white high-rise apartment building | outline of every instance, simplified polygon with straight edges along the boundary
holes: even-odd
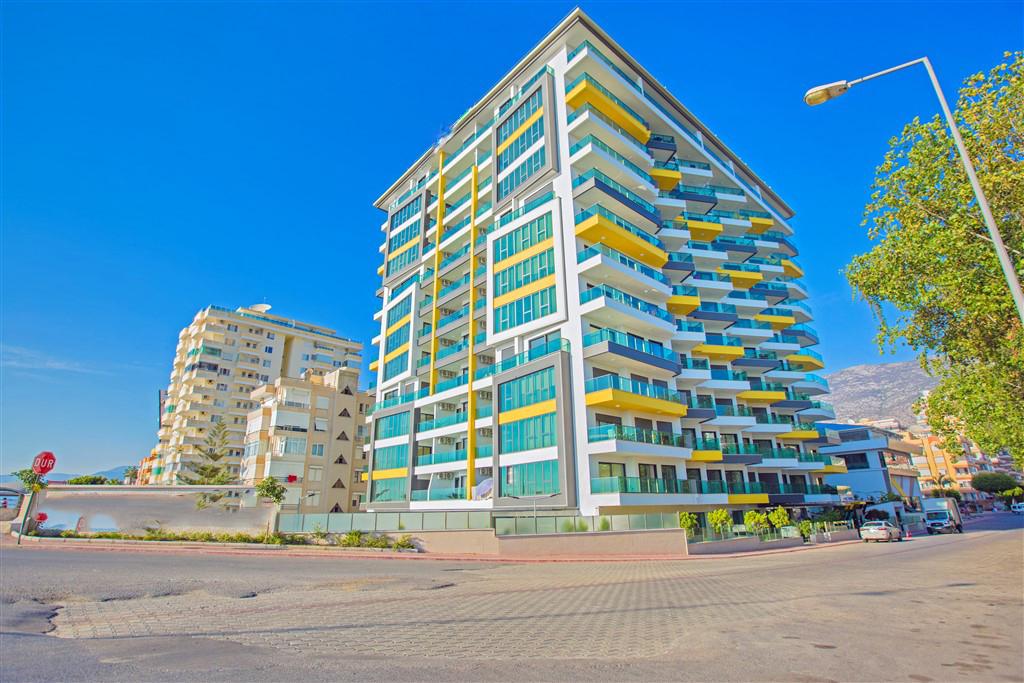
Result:
[[[167,392],[161,395],[158,443],[150,457],[143,461],[139,470],[148,473],[147,484],[187,484],[188,463],[195,460],[196,449],[204,444],[210,430],[219,422],[226,424],[230,453],[228,461],[234,475],[239,474],[248,413],[260,405],[250,396],[254,389],[283,377],[301,378],[304,372],[321,376],[339,368],[360,368],[362,344],[339,336],[331,329],[274,315],[265,303],[233,310],[217,306],[208,306],[197,313],[191,324],[181,330]]]
[[[376,201],[383,212],[378,350],[368,510],[512,510],[532,507],[579,510],[582,515],[729,508],[737,518],[755,505],[822,506],[839,501],[822,476],[846,470],[816,449],[826,441],[813,422],[834,417],[831,407],[813,398],[829,391],[825,379],[810,373],[823,367],[807,297],[788,220],[794,212],[725,145],[585,14],[577,9],[553,30]]]

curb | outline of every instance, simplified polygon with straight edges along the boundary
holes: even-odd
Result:
[[[57,546],[52,549],[104,552],[147,552],[169,554],[184,550],[207,554],[241,556],[309,557],[343,559],[408,560],[515,564],[568,563],[723,560],[763,556],[815,550],[859,543],[858,539],[766,550],[700,555],[638,555],[518,557],[483,555],[451,555],[404,551],[386,551],[375,549],[349,549],[330,546],[272,546],[257,544],[202,542],[121,540],[115,539],[80,539],[25,536],[21,540],[36,546]],[[17,537],[17,532],[11,532],[11,536]]]

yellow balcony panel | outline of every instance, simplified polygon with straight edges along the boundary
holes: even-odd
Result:
[[[667,301],[666,306],[671,313],[678,315],[686,315],[696,309],[700,304],[700,300],[699,296],[683,295],[673,295]]]
[[[782,265],[785,275],[792,278],[800,278],[804,276],[804,271],[795,263],[789,259],[782,259]]]
[[[369,479],[369,473],[367,472],[362,472],[360,476],[360,481],[363,482],[367,482]]]
[[[586,393],[586,402],[587,406],[611,408],[622,410],[632,410],[683,417],[687,412],[687,405],[664,399],[635,394],[617,389],[608,388]]]
[[[737,399],[753,403],[773,403],[779,401],[785,400],[786,396],[785,391],[752,390],[748,390],[737,393]]]
[[[791,440],[803,440],[816,439],[820,437],[819,433],[815,430],[795,430],[776,435],[776,439]]]
[[[595,243],[600,243],[629,256],[647,265],[657,268],[663,267],[668,260],[668,254],[659,247],[648,242],[611,221],[602,215],[598,214],[587,218],[576,226],[576,237]]]
[[[824,363],[817,358],[805,354],[795,353],[786,357],[786,359],[790,364],[800,366],[802,370],[819,370],[824,368]]]
[[[507,411],[500,412],[498,420],[499,424],[505,424],[541,415],[545,415],[556,411],[556,399],[551,399]]]
[[[752,223],[749,232],[753,234],[760,234],[771,229],[775,224],[773,218],[755,217],[749,217],[749,221]]]
[[[371,362],[369,366],[369,370],[373,372],[376,372],[379,366],[379,360],[375,360]]]
[[[693,354],[706,357],[715,360],[733,360],[741,357],[745,354],[743,347],[737,346],[731,346],[702,343],[695,346],[692,350]]]
[[[845,464],[833,464],[824,466],[822,469],[814,471],[814,473],[823,474],[844,474],[849,472]]]
[[[509,291],[504,294],[493,299],[493,307],[496,308],[508,303],[525,297],[538,291],[554,286],[556,278],[554,274],[533,281],[517,289]]]
[[[764,279],[763,274],[759,272],[732,270],[722,268],[718,268],[717,271],[720,275],[728,276],[734,286],[739,289],[748,289]]]
[[[779,330],[796,324],[796,319],[792,316],[785,316],[761,314],[755,314],[754,319],[761,322],[766,322],[770,324],[774,330]]]
[[[690,460],[701,462],[717,462],[723,460],[723,454],[721,450],[693,450],[690,457]]]
[[[649,173],[652,178],[660,189],[664,191],[669,191],[676,187],[682,180],[682,175],[680,171],[672,169],[660,168],[651,168]]]
[[[765,504],[769,503],[769,499],[768,494],[759,493],[761,494],[728,494],[728,504]]]
[[[377,273],[379,276],[383,276],[385,271],[385,265],[383,264],[377,268]]]
[[[650,131],[643,122],[639,120],[602,92],[591,82],[583,80],[566,95],[566,102],[575,109],[588,103],[595,109],[613,121],[645,145],[650,136]]]
[[[720,235],[723,231],[723,227],[720,223],[687,219],[678,222],[680,222],[690,233],[691,239],[698,241],[705,242],[711,241]]]
[[[372,479],[377,480],[392,479],[406,477],[408,474],[408,470],[405,466],[400,468],[396,468],[380,470],[374,470],[372,473]]]

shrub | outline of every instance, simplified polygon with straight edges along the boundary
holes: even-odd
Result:
[[[363,531],[353,530],[346,533],[342,538],[340,544],[343,547],[359,547],[363,545]]]
[[[962,494],[958,490],[950,488],[935,488],[930,492],[930,496],[934,498],[952,498],[959,502],[962,501]]]
[[[571,533],[575,531],[575,525],[573,519],[565,519],[562,524],[562,531],[566,533]]]
[[[313,528],[311,532],[311,536],[319,542],[323,542],[327,536],[327,532],[325,528],[319,523],[314,523]]]
[[[586,532],[589,530],[589,526],[585,519],[576,519],[576,532]]]
[[[744,515],[744,524],[748,532],[759,534],[768,528],[768,517],[764,513],[757,510],[749,510]]]
[[[67,480],[67,485],[102,485],[108,483],[106,477],[95,475],[84,475],[82,476],[74,477]],[[119,483],[115,481],[114,484]]]
[[[394,550],[409,549],[415,549],[415,544],[413,543],[411,535],[405,533],[393,542],[392,547]]]
[[[813,517],[811,521],[818,522],[834,522],[843,521],[845,518],[842,512],[835,508],[830,508],[824,512]]]
[[[888,512],[884,510],[878,509],[873,509],[866,512],[864,518],[870,521],[879,521],[888,520],[890,516]]]
[[[732,518],[729,512],[725,509],[719,508],[708,513],[707,518],[709,526],[715,531],[720,534],[724,534],[732,525]]]
[[[778,506],[767,515],[767,519],[775,529],[780,529],[786,526],[790,526],[792,522],[788,512],[784,507]]]
[[[280,504],[283,500],[287,492],[286,487],[281,484],[272,476],[268,476],[261,480],[255,487],[256,494],[260,497],[272,500],[275,504]]]
[[[607,517],[600,517],[599,530],[602,531],[607,531],[611,530],[611,520]]]
[[[388,536],[381,534],[383,535],[369,536],[365,540],[365,547],[371,548],[382,549],[390,548],[392,544],[391,540]]]
[[[808,540],[813,532],[813,523],[809,520],[805,519],[800,521],[797,525],[800,534],[804,540]]]
[[[692,534],[697,529],[699,522],[697,515],[691,512],[681,511],[679,514],[679,527],[687,531],[688,535]]]

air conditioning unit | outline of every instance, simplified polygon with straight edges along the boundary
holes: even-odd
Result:
[[[453,437],[440,437],[438,440],[440,444],[449,445],[454,444],[457,440]]]
[[[478,356],[478,359],[482,365],[493,365],[495,361],[494,356]]]
[[[457,404],[451,403],[439,403],[439,409],[447,411],[454,412],[458,410]]]
[[[444,472],[440,473],[436,473],[435,479],[440,480],[450,480],[454,479],[455,473],[453,472]]]
[[[459,343],[459,342],[444,338],[442,338],[439,340],[442,347],[448,347],[453,346]]]
[[[444,378],[447,379],[455,378],[458,374],[457,372],[448,370],[439,370],[439,375]]]
[[[492,392],[488,391],[482,391],[478,393],[480,399],[489,401],[492,400],[493,396]]]
[[[490,438],[493,437],[493,430],[490,428],[483,428],[479,430],[481,436]]]

